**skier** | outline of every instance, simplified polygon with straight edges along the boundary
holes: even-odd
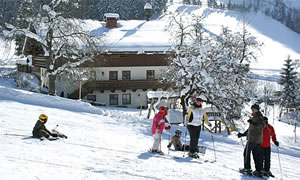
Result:
[[[162,155],[164,154],[161,150],[160,144],[161,142],[161,136],[165,125],[166,117],[168,113],[168,107],[162,106],[159,108],[159,112],[156,114],[155,115],[153,119],[152,129],[152,133],[154,141],[152,149],[152,153],[157,153]]]
[[[58,139],[58,134],[54,133],[51,133],[45,126],[46,121],[47,123],[48,117],[48,116],[44,114],[42,114],[39,116],[39,120],[36,123],[33,129],[32,133],[34,138],[38,138],[42,139],[43,137],[48,139],[49,140],[54,140]]]
[[[261,145],[261,146],[263,150],[263,173],[264,175],[274,177],[274,176],[270,171],[271,152],[270,141],[270,137],[272,137],[272,139],[273,143],[277,146],[279,146],[279,142],[277,141],[275,132],[273,126],[272,127],[269,123],[268,125],[268,118],[266,117],[264,117],[265,127],[263,131],[263,142]]]
[[[205,111],[202,107],[202,99],[200,98],[196,98],[196,100],[191,108],[189,108],[187,116],[187,128],[189,132],[190,136],[190,147],[188,155],[193,158],[199,158],[199,155],[197,154],[198,150],[198,141],[200,136],[201,126],[203,120],[204,118],[205,123],[211,126],[211,123],[208,121],[207,116]]]
[[[183,144],[182,145],[180,138],[182,133],[178,128],[175,132],[175,134],[176,135],[172,136],[172,140],[171,141],[168,145],[167,147],[169,148],[173,145],[175,149],[175,150],[180,151],[184,151],[184,150],[188,151],[189,149],[189,145]]]
[[[262,177],[262,173],[263,165],[262,166],[263,160],[262,153],[262,149],[260,145],[263,141],[263,130],[265,125],[264,122],[264,118],[260,111],[259,110],[259,105],[255,104],[251,106],[252,115],[253,117],[252,118],[248,120],[249,124],[249,128],[243,133],[238,133],[238,137],[247,136],[248,141],[245,147],[243,155],[244,155],[244,168],[239,170],[241,171],[239,172],[246,173],[249,175],[252,175],[251,166],[251,158],[250,156],[251,152],[252,152],[256,170],[252,174],[258,177]]]

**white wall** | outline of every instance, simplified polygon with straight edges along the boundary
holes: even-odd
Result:
[[[87,69],[90,71],[96,71],[96,80],[109,80],[109,71],[118,71],[118,80],[122,80],[122,71],[131,71],[131,80],[146,80],[146,70],[155,70],[155,79],[160,79],[163,72],[167,70],[167,66],[140,66],[138,67],[96,67]],[[118,94],[118,106],[123,106],[122,101],[122,94],[126,94],[131,93],[131,105],[123,105],[131,108],[135,108],[139,107],[141,102],[143,106],[147,106],[147,97],[145,92],[138,88],[135,93],[129,89],[125,92],[120,91],[122,90],[117,90],[113,93],[109,90],[107,90],[102,93],[98,90],[96,90],[88,95],[96,95],[96,101],[105,103],[109,107],[109,95],[112,94]],[[69,94],[73,93],[79,86],[79,81],[70,80],[66,81],[58,78],[56,82],[56,92],[59,97],[63,90],[65,98]],[[83,97],[81,98],[85,99],[88,97]],[[139,96],[141,93],[142,97]],[[82,86],[84,83],[82,81]],[[104,72],[104,74],[101,73]]]
[[[118,71],[118,80],[122,80],[122,71],[130,71],[131,73],[131,80],[139,80],[146,79],[146,71],[149,70],[155,70],[155,77],[156,79],[161,78],[161,76],[162,72],[166,70],[167,66],[148,66],[146,67],[107,67],[91,68],[91,71],[96,71],[96,80],[109,80],[109,71]],[[104,76],[103,74],[104,72]]]

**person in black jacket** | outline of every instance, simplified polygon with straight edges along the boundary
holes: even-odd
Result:
[[[239,170],[241,171],[240,172],[254,175],[260,177],[262,177],[263,164],[263,151],[260,145],[263,141],[263,130],[265,126],[264,120],[263,116],[259,110],[259,105],[255,104],[251,106],[252,114],[252,118],[248,120],[249,124],[249,128],[243,133],[238,133],[238,137],[241,138],[239,137],[247,136],[247,140],[248,140],[243,153],[244,157],[244,168]],[[252,151],[253,158],[255,163],[255,169],[256,169],[252,174],[251,166],[251,159],[250,155]]]
[[[33,129],[32,133],[34,138],[42,138],[44,137],[48,139],[49,140],[56,140],[58,138],[58,134],[57,133],[53,133],[48,130],[45,126],[46,121],[47,123],[48,117],[48,116],[44,114],[42,114],[39,116],[39,120],[36,123]]]

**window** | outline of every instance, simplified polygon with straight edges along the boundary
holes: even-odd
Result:
[[[131,94],[122,94],[122,104],[125,105],[131,104]]]
[[[155,71],[153,70],[147,70],[146,75],[146,79],[150,80],[151,78],[152,80],[155,79]]]
[[[109,80],[118,80],[118,72],[116,71],[109,71]]]
[[[91,80],[96,80],[96,71],[90,71],[90,76]]]
[[[131,79],[130,76],[130,71],[122,71],[122,80],[130,80]]]
[[[88,95],[87,98],[87,100],[96,101],[96,95]]]
[[[118,95],[116,94],[110,94],[109,99],[110,105],[118,105]]]

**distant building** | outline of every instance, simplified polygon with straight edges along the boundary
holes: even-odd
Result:
[[[56,95],[69,98],[75,99],[79,98],[90,102],[95,105],[100,105],[124,107],[137,108],[141,107],[145,108],[149,102],[147,95],[148,91],[166,90],[170,85],[165,83],[161,83],[162,73],[166,71],[169,63],[170,51],[169,34],[164,30],[166,23],[160,20],[146,21],[130,20],[132,21],[119,21],[119,14],[109,13],[104,15],[104,21],[93,21],[94,28],[90,32],[96,36],[102,36],[106,39],[106,44],[104,52],[99,52],[94,61],[90,61],[80,65],[77,69],[88,74],[89,78],[75,79],[69,79],[59,74],[56,79]],[[46,75],[46,71],[49,66],[45,57],[35,54],[32,59],[32,73],[37,75],[41,80],[41,86],[47,87],[48,81]]]

